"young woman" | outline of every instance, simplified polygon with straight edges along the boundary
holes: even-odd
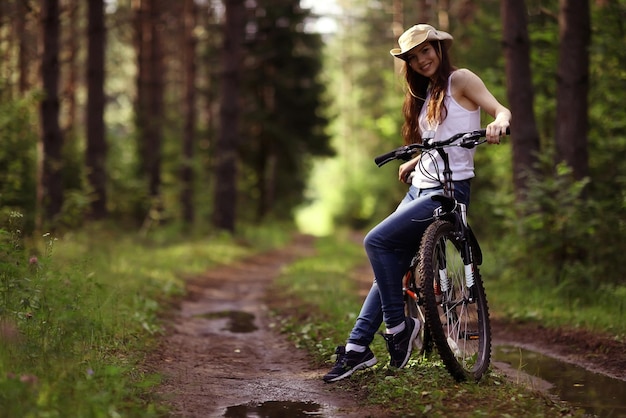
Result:
[[[417,339],[420,323],[413,318],[405,317],[402,284],[402,278],[418,248],[421,237],[431,221],[433,210],[439,205],[429,197],[435,193],[442,193],[443,163],[437,152],[425,152],[400,166],[398,176],[399,180],[410,184],[408,192],[395,211],[370,231],[365,238],[364,245],[374,273],[374,281],[345,346],[337,346],[335,366],[322,379],[327,382],[334,382],[348,377],[358,370],[373,366],[378,362],[369,346],[382,323],[386,324],[384,336],[391,359],[390,365],[401,369],[407,364],[414,345],[419,346]],[[398,41],[400,47],[389,51],[395,57],[403,60],[407,89],[402,110],[405,118],[402,133],[405,143],[419,143],[427,135],[434,136],[434,140],[445,139],[457,133],[480,129],[480,116],[481,108],[495,119],[486,126],[487,142],[498,145],[501,135],[505,134],[511,119],[511,112],[496,100],[478,76],[466,69],[457,69],[450,63],[448,51],[454,39],[451,35],[426,24],[418,24],[403,32]],[[469,206],[470,194],[470,180],[474,175],[474,149],[452,147],[447,150],[453,175],[455,198]]]

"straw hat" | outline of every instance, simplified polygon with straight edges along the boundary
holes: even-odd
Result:
[[[398,42],[400,48],[395,48],[390,51],[390,54],[396,57],[404,60],[406,58],[406,54],[412,49],[427,41],[443,41],[446,49],[449,49],[453,41],[453,37],[448,33],[443,31],[439,31],[430,25],[426,24],[417,24],[407,30],[399,37]]]

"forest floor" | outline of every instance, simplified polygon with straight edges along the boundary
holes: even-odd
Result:
[[[184,417],[245,417],[247,413],[258,413],[250,416],[304,416],[311,414],[333,417],[386,417],[385,411],[361,402],[358,393],[334,390],[336,386],[324,383],[320,378],[328,370],[314,369],[303,351],[295,349],[273,326],[266,301],[266,287],[281,273],[281,268],[301,257],[313,254],[313,238],[303,236],[297,238],[287,247],[257,255],[233,265],[218,267],[187,282],[188,294],[168,319],[167,330],[156,353],[148,361],[148,367],[162,374],[165,379],[157,391],[172,408],[174,415]],[[551,330],[532,324],[513,323],[493,318],[492,323],[494,344],[514,344],[626,381],[626,352],[623,345],[609,337],[576,330]],[[364,290],[370,286],[363,281]],[[276,414],[278,408],[285,414]]]

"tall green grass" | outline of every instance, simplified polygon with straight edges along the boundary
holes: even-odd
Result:
[[[491,231],[492,240],[481,240],[485,255],[482,271],[491,306],[505,315],[516,319],[537,321],[547,326],[579,328],[612,334],[618,339],[626,342],[626,324],[622,319],[626,313],[626,267],[622,261],[626,242],[624,238],[626,229],[624,200],[622,194],[607,193],[606,186],[612,192],[615,188],[597,181],[574,179],[570,168],[563,164],[554,167],[552,156],[542,155],[538,169],[544,174],[540,177],[530,175],[527,196],[524,201],[497,205],[482,214],[491,218],[499,231]],[[489,237],[489,225],[483,223],[483,228]],[[496,212],[504,216],[500,221],[494,216]]]
[[[619,340],[626,341],[626,323],[622,320],[626,315],[626,286],[599,281],[586,284],[574,284],[566,278],[559,283],[555,282],[550,274],[545,274],[542,281],[540,271],[549,271],[541,259],[531,260],[522,268],[514,268],[515,263],[508,252],[508,248],[505,240],[486,250],[481,272],[492,311],[507,318],[524,321],[535,321],[549,327],[581,328],[596,332],[610,334]],[[525,273],[534,268],[534,273]]]
[[[140,365],[162,331],[158,315],[184,292],[184,278],[200,273],[217,264],[228,263],[265,248],[284,244],[287,238],[286,228],[249,229],[240,234],[237,239],[225,234],[187,238],[160,230],[148,237],[111,230],[104,227],[92,227],[88,230],[57,237],[49,234],[30,241],[19,236],[19,230],[0,230],[0,417],[96,417],[129,416],[146,417],[163,415],[165,411],[150,397],[150,388],[159,383],[159,376],[147,374]]]

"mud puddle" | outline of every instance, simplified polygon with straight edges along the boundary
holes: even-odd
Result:
[[[292,402],[271,401],[258,404],[241,405],[228,407],[223,417],[230,418],[243,418],[254,417],[277,418],[285,417],[296,418],[304,418],[314,416],[320,417],[325,415],[320,405],[312,402]]]
[[[528,349],[509,345],[495,346],[493,356],[494,364],[507,369],[507,373],[520,383],[551,394],[580,408],[584,409],[587,414],[598,417],[609,418],[626,417],[626,381],[621,380],[590,371],[580,366],[559,360]]]

